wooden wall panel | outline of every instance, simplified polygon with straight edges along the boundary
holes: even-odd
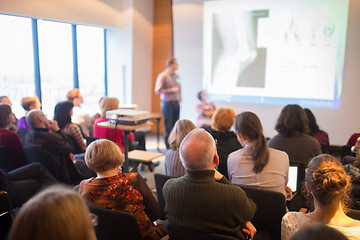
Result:
[[[165,63],[167,59],[173,55],[173,45],[172,22],[172,0],[154,0],[154,14],[153,55],[152,83],[152,112],[157,113],[161,113],[160,100],[160,95],[155,95],[154,91],[157,75],[164,70],[166,66]],[[164,129],[164,124],[162,118],[160,125],[160,132],[163,133]],[[152,131],[155,132],[156,130],[156,126],[153,126]]]

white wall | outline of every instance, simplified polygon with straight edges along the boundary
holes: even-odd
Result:
[[[72,23],[87,24],[92,25],[121,28],[121,12],[119,8],[122,1],[108,0],[0,0],[0,13],[8,13],[20,16],[25,16],[30,17],[41,18],[49,20],[54,20]]]
[[[350,0],[349,9],[349,16],[343,80],[343,84],[341,105],[341,109],[323,109],[311,108],[314,114],[320,127],[329,133],[330,139],[330,144],[337,145],[345,145],[352,132],[358,132],[360,127],[360,112],[357,105],[360,101],[360,80],[358,79],[360,75],[360,30],[358,25],[360,22],[360,1],[354,0]],[[195,108],[197,103],[196,94],[202,87],[202,0],[173,0],[174,42],[174,54],[180,65],[178,72],[182,81],[182,101],[181,117],[195,121],[197,117]],[[255,105],[235,103],[216,102],[217,107],[223,106],[228,107],[232,107],[238,113],[245,111],[254,111],[260,118],[264,128],[264,132],[267,137],[273,137],[276,133],[274,126],[282,106]]]
[[[152,63],[153,16],[153,0],[30,0],[0,0],[0,13],[38,18],[103,27],[107,28],[108,80],[108,95],[119,98],[121,104],[129,104],[133,103],[138,104],[138,109],[151,111],[151,91]]]

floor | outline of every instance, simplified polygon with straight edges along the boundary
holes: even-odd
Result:
[[[153,172],[150,171],[147,166],[141,167],[141,165],[138,169],[139,174],[140,174],[145,178],[150,190],[155,190],[154,174],[157,173],[165,174],[165,156],[162,156],[161,157],[154,159],[153,162],[155,162],[159,161],[159,165],[155,168]],[[148,132],[147,134],[146,132],[146,147],[147,151],[155,152],[159,152],[157,148],[157,140],[156,135],[157,134]],[[162,136],[160,136],[159,145],[160,152],[164,155],[165,155],[166,151],[166,147]]]

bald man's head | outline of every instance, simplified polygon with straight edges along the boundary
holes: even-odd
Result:
[[[38,109],[34,109],[30,111],[29,111],[26,116],[26,120],[30,127],[33,128],[44,128],[48,127],[49,123],[48,119],[46,117],[42,111]]]
[[[216,152],[216,147],[215,142],[213,138],[209,133],[202,129],[195,129],[188,133],[188,134],[183,140],[180,146],[180,157],[185,169],[190,170],[198,170],[213,169],[217,165],[214,163],[214,159]]]

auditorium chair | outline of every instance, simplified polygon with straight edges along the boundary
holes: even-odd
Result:
[[[243,189],[246,193],[249,198],[253,200],[257,207],[256,212],[251,222],[255,227],[258,231],[262,231],[266,232],[270,234],[273,240],[281,240],[281,224],[282,218],[286,212],[286,203],[285,196],[281,193],[272,191],[262,190],[257,188],[241,185],[236,185]]]

